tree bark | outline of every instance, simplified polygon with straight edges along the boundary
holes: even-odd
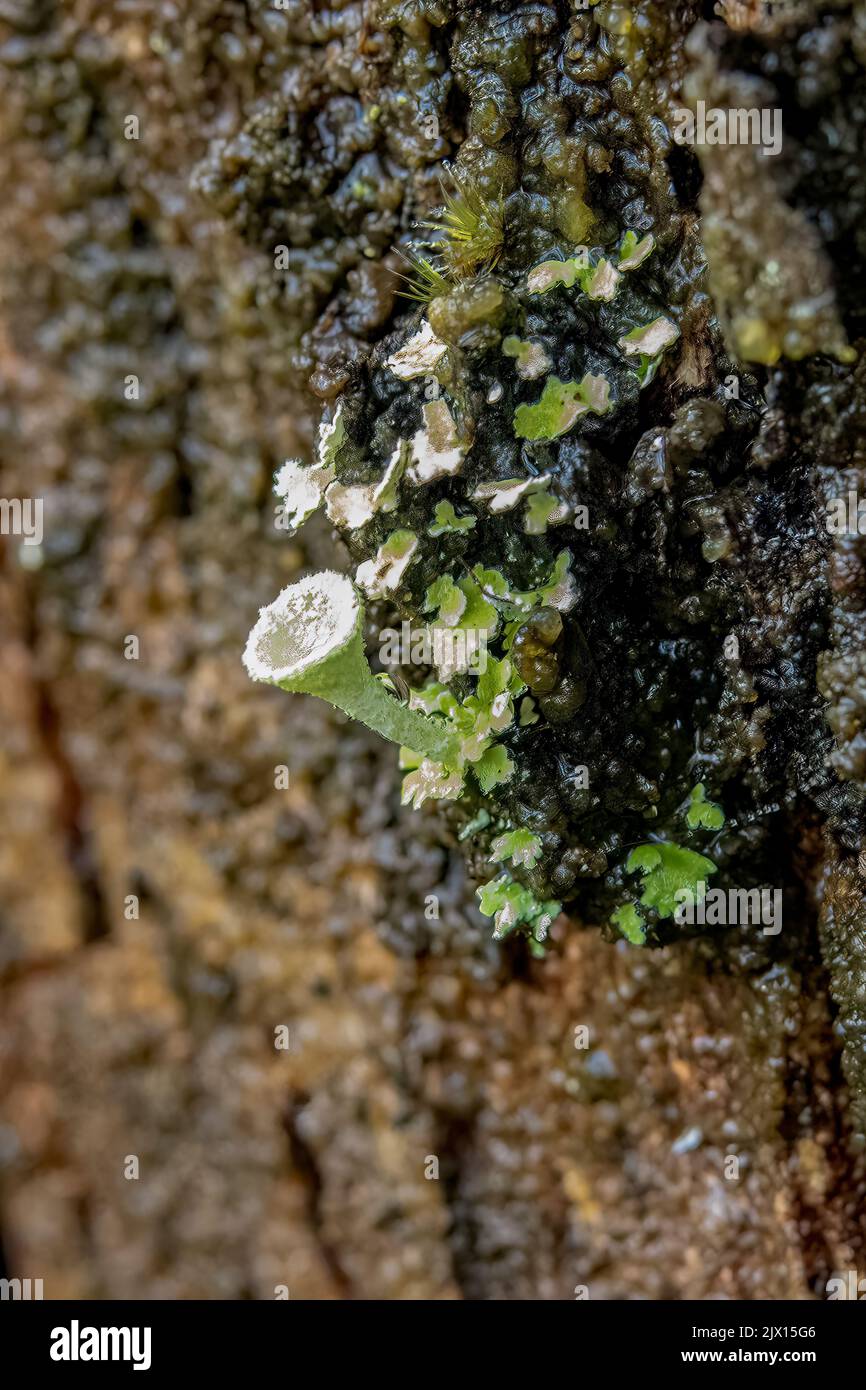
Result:
[[[44,498],[45,539],[39,551],[4,537],[0,586],[5,655],[0,670],[0,1049],[2,1242],[9,1274],[44,1279],[47,1298],[274,1298],[457,1299],[686,1298],[808,1298],[863,1259],[863,1162],[851,1141],[834,1012],[811,909],[795,946],[769,970],[745,945],[722,953],[703,940],[647,954],[559,921],[548,958],[528,964],[490,941],[457,847],[433,815],[401,810],[394,752],[317,702],[252,685],[239,659],[257,610],[307,566],[344,563],[323,524],[293,542],[274,529],[270,475],[286,456],[309,450],[314,411],[305,380],[322,396],[338,390],[343,358],[328,352],[332,329],[361,356],[389,313],[393,292],[338,230],[302,282],[274,276],[275,246],[300,239],[290,180],[283,182],[279,137],[327,80],[371,104],[391,39],[352,7],[327,13],[203,0],[183,6],[21,3],[1,6],[0,419],[4,497]],[[271,165],[243,166],[244,130],[274,149]],[[399,189],[380,233],[383,255],[400,217]]]

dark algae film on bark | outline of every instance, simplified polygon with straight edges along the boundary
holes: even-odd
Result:
[[[816,823],[825,839],[817,880],[848,1068],[861,1091],[863,756],[863,540],[856,524],[832,525],[834,501],[862,487],[864,170],[866,13],[860,4],[672,6],[617,2],[588,5],[379,5],[377,58],[362,103],[329,102],[321,118],[347,172],[326,203],[370,263],[395,268],[397,295],[361,349],[352,332],[362,269],[355,267],[304,345],[325,410],[316,460],[288,463],[275,480],[286,526],[297,526],[322,505],[346,543],[368,603],[371,633],[418,634],[428,679],[413,664],[390,693],[449,736],[447,757],[404,746],[404,801],[442,801],[482,883],[478,899],[498,938],[519,931],[537,954],[559,909],[637,944],[660,944],[715,924],[703,897],[749,890],[782,897],[796,877],[791,850]],[[295,261],[304,276],[306,229]]]

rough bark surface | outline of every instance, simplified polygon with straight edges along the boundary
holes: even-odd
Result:
[[[325,526],[305,530],[303,547],[273,531],[272,469],[309,439],[311,409],[301,392],[296,326],[324,328],[331,288],[292,321],[273,285],[273,227],[258,245],[201,195],[207,160],[269,94],[290,89],[285,22],[266,6],[2,2],[0,6],[0,285],[0,434],[4,495],[45,498],[46,538],[42,568],[27,570],[13,541],[2,541],[0,587],[4,658],[0,670],[0,1191],[7,1272],[44,1279],[47,1298],[270,1298],[281,1284],[296,1298],[570,1299],[581,1285],[595,1298],[808,1298],[864,1258],[864,1167],[851,1142],[832,1003],[810,913],[789,960],[696,941],[647,954],[558,923],[548,958],[531,962],[491,943],[456,848],[433,816],[400,811],[393,753],[319,704],[252,686],[239,658],[254,613],[307,564],[341,563]],[[383,310],[372,273],[339,266],[367,289],[371,332]],[[328,18],[320,16],[317,62],[327,61]],[[142,383],[138,407],[123,398],[128,373]],[[274,790],[275,767],[290,766],[290,789]],[[139,115],[140,139],[123,137],[127,114]],[[139,637],[140,659],[124,659],[126,636]],[[280,1024],[289,1027],[289,1050],[273,1045]],[[124,915],[129,894],[139,898],[139,919]]]

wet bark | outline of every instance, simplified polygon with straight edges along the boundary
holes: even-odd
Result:
[[[771,967],[749,947],[693,942],[646,954],[560,922],[545,961],[493,945],[456,846],[434,816],[400,809],[393,752],[315,702],[252,686],[239,661],[256,610],[308,564],[344,563],[324,525],[291,542],[273,528],[271,471],[310,440],[312,414],[298,325],[327,338],[330,269],[317,291],[274,280],[277,203],[262,195],[260,236],[231,211],[201,196],[216,148],[251,116],[280,122],[267,103],[296,61],[280,19],[262,7],[200,2],[172,20],[173,6],[0,6],[0,114],[6,134],[0,157],[0,433],[4,497],[43,497],[46,534],[39,568],[12,537],[2,540],[0,711],[0,1189],[3,1247],[9,1274],[44,1279],[46,1297],[272,1298],[282,1285],[296,1298],[570,1299],[585,1285],[592,1298],[810,1297],[863,1258],[864,1166],[852,1143],[833,999],[819,949],[816,912],[803,894],[801,926]],[[355,275],[357,352],[386,310],[373,274],[342,259],[340,274]],[[356,45],[372,71],[381,53],[364,31]],[[805,855],[804,881],[820,877],[821,850]],[[321,66],[328,23],[309,41]],[[333,387],[320,350],[315,385]],[[123,133],[130,113],[141,121],[138,140]]]

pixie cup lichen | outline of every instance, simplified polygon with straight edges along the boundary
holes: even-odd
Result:
[[[362,638],[363,607],[359,595],[349,579],[332,571],[324,571],[286,587],[270,605],[263,607],[247,641],[243,659],[248,675],[255,680],[268,682],[290,692],[311,694],[322,698],[391,741],[450,767],[460,763],[458,740],[444,725],[399,703],[374,676],[365,655]]]

